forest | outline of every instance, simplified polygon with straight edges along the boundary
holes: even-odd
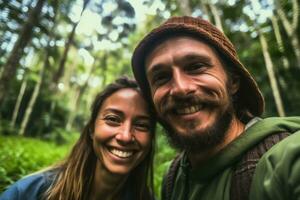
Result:
[[[300,115],[300,7],[298,0],[109,0],[32,0],[0,0],[0,189],[0,193],[11,183],[28,174],[48,166],[65,157],[78,137],[88,117],[91,104],[96,94],[109,83],[121,75],[132,76],[131,67],[131,55],[139,40],[153,28],[171,16],[184,15],[199,16],[213,23],[227,35],[236,47],[240,60],[254,76],[263,93],[266,103],[265,111],[262,117]],[[154,183],[156,196],[160,196],[160,186],[163,175],[176,152],[168,144],[161,127],[157,127]]]

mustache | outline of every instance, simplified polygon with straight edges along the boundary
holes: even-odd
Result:
[[[206,107],[217,107],[222,106],[222,103],[217,97],[213,96],[206,95],[200,94],[187,94],[189,95],[181,96],[168,96],[163,102],[160,109],[163,114],[165,114],[169,112],[172,112],[175,108],[179,108],[184,107],[190,105],[197,105],[201,104],[205,106]]]

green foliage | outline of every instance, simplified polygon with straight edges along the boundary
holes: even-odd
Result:
[[[64,158],[70,149],[72,143],[63,146],[59,146],[51,142],[46,142],[36,139],[11,136],[8,137],[0,136],[0,192],[4,190],[5,187],[26,175],[27,175],[41,169],[53,164]]]
[[[5,120],[1,120],[0,123],[0,133],[4,135],[11,135],[16,133],[17,132],[16,128],[11,126],[10,121]]]
[[[170,147],[167,141],[164,131],[161,126],[158,126],[156,132],[157,139],[156,140],[156,148],[154,164],[154,187],[156,195],[160,200],[161,183],[164,176],[170,165],[172,160],[175,156],[176,153],[175,150]]]
[[[50,141],[55,143],[57,145],[73,144],[78,139],[79,135],[71,131],[68,131],[64,129],[60,128],[55,128],[53,132],[50,134],[45,135],[43,138]]]

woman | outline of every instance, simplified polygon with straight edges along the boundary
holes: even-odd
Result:
[[[92,108],[91,116],[80,137],[66,160],[46,171],[29,176],[17,182],[8,189],[0,198],[1,200],[28,199],[33,200],[37,199],[54,200],[80,200],[113,199],[130,200],[139,199],[143,200],[152,199],[151,194],[153,187],[153,172],[152,168],[154,149],[154,138],[155,122],[154,117],[148,105],[142,96],[135,81],[122,77],[106,87],[95,99]]]

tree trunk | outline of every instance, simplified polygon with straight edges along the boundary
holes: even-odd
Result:
[[[77,22],[73,23],[72,31],[70,33],[68,37],[62,57],[59,64],[58,70],[54,74],[52,79],[53,81],[50,87],[51,90],[56,91],[57,83],[58,85],[59,81],[63,75],[65,70],[65,65],[69,51],[70,47],[74,40],[75,32],[80,20]],[[81,17],[86,7],[90,0],[84,0],[84,3],[83,8],[82,8],[80,17]]]
[[[292,44],[296,59],[298,68],[300,69],[300,45],[298,37],[295,31],[294,33],[291,37],[291,44]]]
[[[14,109],[12,118],[11,122],[11,126],[14,127],[15,125],[19,110],[24,94],[27,86],[27,81],[25,77],[24,77],[21,85],[19,94],[18,95],[16,103]]]
[[[212,22],[212,21],[209,10],[208,11],[207,3],[202,3],[200,4],[202,9],[202,10],[205,16],[206,15],[207,16],[207,20],[210,22]]]
[[[189,3],[189,0],[177,0],[177,4],[178,4],[183,15],[190,16],[192,13]]]
[[[300,46],[299,39],[297,33],[298,22],[299,14],[299,7],[298,0],[293,0],[293,13],[292,22],[289,21],[285,13],[281,7],[279,2],[276,2],[275,7],[276,5],[276,10],[281,21],[282,21],[283,25],[284,28],[291,41],[292,46],[295,54],[298,68],[300,68]]]
[[[278,47],[279,50],[282,56],[282,59],[283,65],[285,69],[289,69],[289,62],[285,55],[285,51],[284,46],[282,40],[282,39],[279,28],[278,21],[277,17],[274,14],[271,18],[272,25],[273,27],[276,40]]]
[[[53,79],[52,85],[53,83],[52,89],[56,90],[56,87],[61,77],[63,76],[65,65],[67,58],[70,47],[73,42],[76,28],[78,24],[79,23],[74,23],[73,26],[72,30],[69,35],[68,38],[67,42],[66,42],[64,51],[61,59],[59,65],[58,69],[55,74],[54,72]]]
[[[56,25],[57,8],[58,2],[59,1],[55,0],[54,8],[54,15],[52,21],[53,21],[53,25],[51,28],[49,33],[47,46],[46,48],[44,61],[40,70],[39,74],[39,78],[36,84],[28,105],[26,109],[25,114],[22,121],[21,126],[19,130],[19,135],[24,135],[25,131],[31,115],[32,113],[33,108],[36,102],[38,96],[40,92],[41,87],[43,82],[45,73],[45,69],[48,67],[49,69],[50,64],[49,60],[50,54],[51,45],[50,45],[53,38],[53,35]]]
[[[214,19],[215,24],[217,28],[223,32],[223,29],[221,20],[220,15],[218,11],[216,6],[212,3],[210,3],[208,4]]]
[[[10,87],[11,82],[14,77],[21,58],[22,57],[24,48],[25,48],[30,40],[31,40],[34,26],[37,24],[43,5],[45,1],[46,0],[38,0],[35,7],[29,12],[28,20],[26,21],[21,30],[18,38],[9,57],[8,57],[7,61],[3,67],[3,71],[1,76],[0,79],[0,107],[4,101],[6,95],[6,91],[8,91]]]
[[[39,75],[39,79],[34,88],[34,90],[29,102],[29,103],[26,109],[25,114],[22,121],[21,126],[19,130],[19,135],[21,135],[23,136],[32,112],[34,106],[37,98],[39,94],[40,90],[44,75],[44,71],[45,69],[46,63],[44,63],[40,71]],[[46,59],[48,60],[48,56],[45,57],[47,57]]]
[[[279,90],[277,80],[275,74],[273,64],[270,55],[268,51],[268,46],[265,38],[263,34],[258,30],[259,37],[262,48],[264,58],[268,74],[271,86],[271,87],[275,101],[275,103],[279,116],[285,116],[285,113],[284,108]]]
[[[84,83],[77,91],[74,98],[74,103],[72,107],[72,109],[68,118],[68,120],[66,126],[66,130],[71,130],[73,123],[77,113],[76,114],[76,110],[79,106],[79,104],[81,100],[81,98],[85,91],[88,85],[88,82],[96,67],[95,61],[90,70],[87,78]]]

